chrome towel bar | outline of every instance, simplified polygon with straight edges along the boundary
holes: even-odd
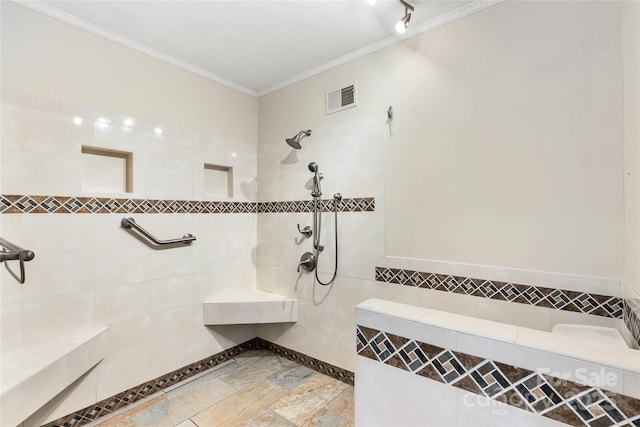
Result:
[[[186,244],[190,244],[197,239],[191,234],[185,234],[182,238],[163,240],[159,240],[138,224],[135,221],[132,217],[124,217],[121,221],[122,227],[129,229],[133,228],[139,232],[145,237],[157,245],[163,246],[181,243]]]
[[[7,262],[5,266],[7,270],[20,284],[24,284],[26,276],[25,275],[24,262],[33,260],[35,256],[34,251],[26,250],[0,237],[0,245],[2,248],[0,251],[0,263],[7,261],[18,260],[20,267],[20,276],[16,275],[9,267]]]

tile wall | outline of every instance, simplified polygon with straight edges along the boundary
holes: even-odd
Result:
[[[2,102],[1,160],[3,205],[0,221],[2,237],[35,252],[35,260],[26,263],[26,283],[20,286],[3,268],[1,274],[1,303],[2,351],[7,351],[53,340],[91,328],[108,326],[105,359],[65,393],[64,397],[30,418],[29,425],[42,423],[118,393],[136,385],[255,337],[255,326],[203,327],[201,302],[211,294],[228,287],[251,288],[256,287],[255,249],[256,245],[256,147],[210,135],[197,135],[187,129],[173,129],[160,123],[115,112],[102,111],[24,95],[18,104]],[[83,145],[133,153],[133,193],[83,193],[81,149]],[[234,167],[235,198],[216,201],[203,197],[203,169],[205,162]],[[178,238],[189,232],[198,238],[192,245],[160,250],[152,248],[119,225],[123,216],[133,216],[138,223],[160,239]],[[127,118],[134,122],[126,127]]]
[[[324,173],[323,188],[325,195],[340,192],[349,197],[376,197],[375,211],[339,215],[340,265],[335,283],[323,288],[310,275],[295,273],[300,256],[311,247],[311,241],[302,239],[294,227],[311,224],[311,213],[258,213],[258,288],[300,298],[300,320],[295,326],[269,325],[258,328],[260,337],[351,370],[355,362],[348,354],[355,344],[343,326],[353,321],[353,305],[371,297],[406,303],[547,331],[559,323],[584,323],[612,327],[622,331],[630,344],[634,340],[621,315],[623,292],[621,284],[623,236],[622,159],[622,96],[619,3],[502,3],[259,98],[258,196],[261,201],[311,199],[309,161],[317,162]],[[598,295],[596,305],[584,310],[558,310],[551,304],[514,304],[515,299],[481,298],[466,292],[447,292],[375,280],[375,267],[425,272],[508,283],[575,298],[583,294]],[[325,92],[356,82],[359,93],[359,106],[327,116],[323,104]],[[321,279],[333,271],[333,217],[325,214],[322,239],[326,249],[320,259]],[[302,140],[302,150],[292,150],[283,140],[302,129],[312,129],[312,135]],[[574,78],[586,69],[606,77],[594,82]],[[605,108],[608,122],[593,123],[591,108]],[[542,36],[531,26],[535,20],[553,29]],[[550,66],[555,72],[541,74],[529,61]],[[500,35],[516,28],[526,29],[508,40]],[[598,182],[598,192],[584,192],[588,182]],[[580,101],[582,95],[602,100],[598,105]],[[527,46],[528,60],[521,60],[521,46]],[[599,40],[584,51],[584,39]],[[393,106],[394,119],[389,121],[386,111]],[[592,124],[600,130],[583,134]],[[612,57],[607,64],[593,58]],[[601,316],[608,310],[616,316]]]
[[[623,304],[620,280],[558,273],[385,256],[385,204],[384,181],[385,151],[396,143],[383,115],[349,122],[348,109],[341,124],[313,130],[313,134],[304,140],[302,150],[293,150],[282,141],[261,136],[258,157],[258,194],[265,207],[269,200],[310,200],[310,182],[312,175],[307,168],[308,162],[317,161],[325,175],[322,181],[324,196],[339,192],[348,197],[375,196],[375,210],[370,212],[341,212],[338,217],[339,267],[336,282],[326,287],[319,285],[311,274],[295,272],[300,256],[312,248],[312,241],[302,238],[295,228],[312,224],[311,212],[258,212],[258,287],[263,290],[299,298],[299,321],[294,325],[260,325],[257,334],[262,338],[349,370],[355,370],[355,361],[349,353],[356,343],[345,326],[353,323],[354,305],[372,297],[467,315],[547,331],[559,323],[583,323],[618,328],[632,346],[637,341],[623,321]],[[449,289],[426,286],[427,273],[417,284],[407,279],[416,272],[427,272],[472,283],[472,279],[507,285],[515,292],[502,298],[499,293],[492,298],[477,293],[478,287]],[[323,215],[322,243],[326,247],[320,259],[320,278],[326,282],[333,272],[334,218],[326,211]],[[560,298],[554,305],[540,298],[535,303],[520,303],[526,290],[534,298],[536,291]],[[339,155],[346,150],[355,154],[350,159]],[[576,300],[582,308],[570,302],[581,296],[586,301]],[[383,272],[394,272],[388,277],[384,278]]]
[[[258,193],[260,202],[279,200],[311,200],[312,174],[306,166],[311,162],[317,162],[325,178],[321,181],[323,197],[329,198],[338,191],[346,198],[369,198],[375,201],[370,210],[359,212],[340,212],[337,217],[339,242],[338,276],[331,286],[322,286],[317,283],[313,274],[295,272],[302,253],[312,250],[312,239],[305,239],[297,230],[296,226],[312,226],[313,216],[310,210],[291,212],[258,213],[258,287],[263,290],[298,298],[298,322],[294,325],[260,325],[258,335],[264,339],[349,370],[353,370],[353,357],[348,353],[355,343],[348,327],[354,323],[353,306],[365,295],[373,293],[380,295],[373,279],[371,266],[384,255],[384,147],[389,133],[383,115],[364,120],[324,127],[318,126],[312,127],[312,135],[302,140],[302,149],[294,150],[284,142],[284,138],[262,136],[258,156]],[[321,244],[325,247],[319,259],[319,278],[325,282],[330,279],[334,270],[335,248],[335,222],[333,212],[323,212]]]

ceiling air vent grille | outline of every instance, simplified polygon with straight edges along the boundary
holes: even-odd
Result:
[[[349,86],[329,92],[326,94],[326,114],[330,114],[357,106],[357,87],[355,83]]]

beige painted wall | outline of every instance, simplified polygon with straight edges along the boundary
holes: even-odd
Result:
[[[622,186],[623,110],[622,55],[620,41],[621,2],[506,2],[410,41],[397,69],[402,77],[388,82],[403,96],[397,103],[397,132],[387,151],[387,255],[619,278],[623,268],[623,190]]]
[[[624,277],[626,284],[636,293],[628,297],[640,298],[640,2],[634,1],[624,2],[623,29],[624,76],[625,95],[624,100],[624,148],[625,220],[625,266]]]

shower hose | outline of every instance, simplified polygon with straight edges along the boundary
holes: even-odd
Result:
[[[317,262],[315,270],[315,277],[318,283],[324,286],[328,286],[334,282],[336,278],[338,265],[338,224],[337,219],[338,205],[340,201],[334,198],[334,211],[335,233],[335,265],[333,275],[330,281],[326,282],[322,282],[318,276],[320,254],[320,250],[316,247],[317,257]],[[317,200],[314,204],[314,208],[316,212],[318,212],[319,219],[317,228],[318,232],[318,239],[320,235],[321,223],[322,201],[320,201],[320,207],[319,212],[318,209],[318,205]]]

